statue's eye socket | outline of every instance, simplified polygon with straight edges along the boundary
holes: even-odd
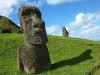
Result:
[[[34,11],[33,9],[28,9],[22,12],[22,16],[26,16],[30,15],[30,17],[32,13],[33,15]]]
[[[36,25],[33,25],[34,28],[38,27],[38,25],[34,24]]]
[[[31,13],[25,12],[24,13],[23,11],[22,16],[26,16],[31,15]]]

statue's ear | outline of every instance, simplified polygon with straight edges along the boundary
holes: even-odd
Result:
[[[21,8],[19,8],[19,15],[20,25],[20,29],[21,33],[23,33],[23,29],[21,17],[22,13]]]
[[[20,19],[20,28],[22,34],[23,32],[23,28],[21,18]]]

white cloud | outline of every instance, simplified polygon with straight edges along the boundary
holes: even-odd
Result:
[[[18,7],[19,9],[20,5],[33,5],[38,7],[42,6],[46,1],[48,5],[49,4],[52,4],[53,5],[62,3],[67,2],[81,1],[83,0],[35,0],[31,1],[27,0],[0,0],[0,11],[1,9],[0,14],[1,15],[8,17],[12,14],[16,13],[17,11],[18,13]],[[98,14],[97,18],[99,16]]]
[[[0,10],[0,15],[6,16],[7,17],[12,14],[15,10],[15,8],[13,7],[15,7],[19,4],[28,0],[0,0],[0,8],[1,12]]]
[[[31,5],[38,6],[38,7],[43,5],[41,4],[43,4],[45,0],[38,0],[37,2],[37,0],[29,2],[29,0],[0,0],[0,11],[1,9],[0,14],[1,15],[8,17],[12,14],[17,12],[16,11],[18,12],[18,9],[20,5]]]
[[[16,24],[19,26],[20,26],[20,24]]]
[[[60,35],[62,34],[58,31],[60,31],[60,27],[58,23],[54,25],[53,25],[50,27],[46,27],[47,34],[54,35]]]
[[[45,1],[46,0],[36,0],[34,1],[28,2],[28,1],[24,4],[27,5],[31,5],[38,6],[36,7],[42,6]]]
[[[0,11],[1,9],[0,14],[6,16],[10,15],[11,11],[12,13],[14,9],[13,10],[12,6],[17,4],[17,1],[15,0],[10,0],[12,1],[6,0],[0,0]]]
[[[67,28],[69,32],[69,36],[83,38],[94,40],[100,40],[99,36],[100,38],[100,24],[98,24],[100,20],[100,12],[96,12],[98,13],[86,13],[88,14],[81,13],[77,14],[75,20],[74,21],[69,23],[66,27]]]
[[[46,0],[47,4],[56,5],[62,3],[69,2],[82,1],[84,0]]]

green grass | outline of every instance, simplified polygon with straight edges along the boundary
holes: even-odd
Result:
[[[39,74],[33,74],[36,75],[83,75],[87,72],[91,71],[92,67],[97,66],[99,63],[100,65],[100,42],[93,41],[89,40],[76,38],[66,37],[56,36],[52,36],[48,35],[48,40],[49,40],[47,44],[50,56],[50,61],[51,59],[52,66],[51,70],[46,71]],[[17,51],[18,47],[22,44],[23,40],[23,34],[0,34],[0,75],[32,75],[30,74],[24,73],[26,72],[20,73],[17,69]],[[100,73],[100,68],[94,71],[93,75],[99,75]]]

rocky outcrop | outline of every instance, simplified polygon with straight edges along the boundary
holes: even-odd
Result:
[[[0,28],[0,33],[12,33],[11,30],[13,29],[9,28],[7,29],[1,28]]]

